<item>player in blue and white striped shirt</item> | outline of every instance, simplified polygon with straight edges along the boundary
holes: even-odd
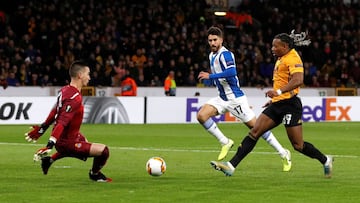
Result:
[[[208,40],[211,50],[209,57],[211,73],[205,72],[200,72],[198,78],[199,80],[207,79],[211,79],[217,87],[219,95],[211,99],[202,106],[197,115],[197,118],[200,124],[211,134],[216,137],[221,144],[222,148],[217,160],[223,160],[234,143],[234,142],[223,134],[211,117],[229,112],[239,119],[250,129],[255,125],[256,119],[255,113],[253,111],[250,107],[245,93],[241,90],[237,73],[234,54],[223,46],[223,33],[221,29],[217,27],[210,27],[208,31]],[[284,149],[271,132],[267,130],[262,136],[273,148],[277,150],[283,161],[283,171],[290,171],[291,167],[291,159],[290,150]]]

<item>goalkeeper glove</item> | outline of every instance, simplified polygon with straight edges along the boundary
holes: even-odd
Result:
[[[40,161],[41,159],[42,158],[48,155],[51,151],[54,145],[55,145],[54,141],[50,140],[49,139],[47,146],[39,149],[37,151],[34,155],[34,156],[33,160],[36,161]]]
[[[33,129],[29,131],[30,132],[25,133],[25,139],[29,142],[33,142],[35,143],[38,139],[40,137],[43,135],[49,126],[45,124],[41,124],[40,126],[36,125],[33,126],[29,129]]]

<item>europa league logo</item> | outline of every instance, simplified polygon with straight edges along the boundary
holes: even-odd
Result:
[[[83,97],[84,108],[84,112],[83,123],[92,123],[96,124],[101,123],[106,124],[110,124],[129,123],[129,119],[126,111],[124,107],[118,98],[114,97]]]

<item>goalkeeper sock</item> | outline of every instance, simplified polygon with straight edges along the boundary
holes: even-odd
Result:
[[[101,155],[97,157],[94,157],[92,169],[91,170],[93,174],[97,174],[100,170],[106,163],[107,160],[109,156],[109,150],[107,146],[106,145]]]
[[[258,141],[254,139],[249,135],[243,139],[243,140],[240,146],[239,146],[235,155],[230,161],[231,164],[236,168],[237,166],[246,155],[251,152],[251,151],[255,146],[257,142]]]
[[[58,152],[57,152],[55,153],[51,156],[51,160],[50,161],[51,163],[55,161],[64,157],[66,157]]]

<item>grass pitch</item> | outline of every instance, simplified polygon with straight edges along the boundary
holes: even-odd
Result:
[[[32,159],[34,152],[45,145],[49,136],[50,130],[35,144],[27,143],[24,139],[24,134],[30,126],[22,125],[2,125],[0,135],[1,158],[0,163],[0,202],[45,202],[167,202],[265,202],[270,203],[289,202],[342,202],[358,202],[360,198],[360,171],[360,166],[358,146],[360,142],[360,123],[352,122],[340,123],[304,123],[304,138],[325,153],[334,155],[335,159],[334,166],[333,179],[324,179],[322,165],[316,160],[308,158],[293,150],[285,134],[285,130],[281,125],[273,130],[280,143],[292,152],[293,169],[289,172],[282,172],[282,165],[280,157],[274,151],[264,140],[260,140],[253,151],[241,163],[232,177],[225,177],[222,173],[211,168],[209,162],[216,159],[220,148],[219,143],[198,124],[96,125],[83,125],[81,131],[91,142],[97,142],[107,144],[110,149],[110,159],[102,171],[114,181],[110,183],[96,183],[89,180],[88,173],[92,163],[92,157],[86,162],[71,158],[64,158],[54,163],[46,176],[42,174],[39,163],[34,163]],[[145,169],[145,163],[151,156],[161,156],[166,160],[167,170],[163,176],[155,177],[148,175]],[[224,133],[233,139],[237,146],[248,131],[243,124],[218,124]],[[238,148],[234,147],[225,160],[229,160]]]

